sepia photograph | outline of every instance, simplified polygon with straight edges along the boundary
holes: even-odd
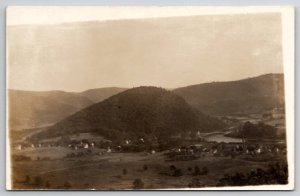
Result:
[[[6,74],[6,189],[11,190],[292,190],[294,186],[294,8],[289,6],[266,7],[218,7],[184,6],[141,7],[77,6],[11,6],[7,8],[6,29],[6,51],[7,55]]]

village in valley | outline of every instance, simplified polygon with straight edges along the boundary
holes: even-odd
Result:
[[[218,116],[226,125],[226,129],[209,132],[200,129],[173,136],[168,140],[162,141],[155,136],[151,137],[133,137],[118,141],[112,141],[104,138],[94,133],[80,133],[41,140],[35,140],[25,135],[12,144],[12,155],[13,167],[19,174],[13,178],[18,189],[44,188],[59,189],[85,188],[92,189],[114,189],[114,187],[132,189],[156,188],[160,189],[173,187],[180,188],[188,187],[193,188],[224,186],[235,186],[279,183],[284,185],[287,181],[287,167],[286,163],[287,151],[285,139],[284,121],[285,117],[283,109],[273,109],[262,114],[253,114],[245,116]],[[275,130],[278,137],[264,139],[247,137],[240,134],[248,124],[258,129],[258,125],[269,126]],[[74,171],[71,178],[65,177],[63,182],[59,176]],[[89,171],[100,179],[88,179]],[[102,171],[97,174],[97,170],[110,170],[107,174]],[[222,172],[212,165],[218,164]],[[267,174],[276,176],[264,178]],[[88,174],[82,173],[81,169],[86,170]],[[42,131],[37,128],[36,132]],[[88,182],[83,183],[83,179]],[[153,172],[150,176],[149,171]]]

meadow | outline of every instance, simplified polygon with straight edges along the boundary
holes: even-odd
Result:
[[[12,176],[13,184],[13,189],[98,189],[102,190],[121,189],[129,189],[138,188],[134,181],[142,183],[140,188],[147,189],[189,188],[193,182],[197,182],[199,187],[215,187],[221,178],[226,174],[230,175],[238,172],[243,173],[254,171],[258,168],[266,170],[269,164],[278,163],[285,163],[285,157],[275,157],[264,160],[247,159],[243,156],[232,158],[233,157],[212,156],[208,156],[189,161],[166,161],[165,152],[160,152],[153,154],[143,152],[137,153],[104,153],[101,155],[88,155],[77,157],[66,158],[66,155],[73,150],[64,147],[48,148],[44,148],[27,150],[26,155],[32,158],[28,161],[12,161],[12,169],[15,175]],[[208,169],[206,174],[195,175],[195,167]],[[181,171],[176,176],[172,170],[172,166]],[[20,154],[25,152],[16,152],[14,154]],[[93,151],[102,151],[98,149]]]

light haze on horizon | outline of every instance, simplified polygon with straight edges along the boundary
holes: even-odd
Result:
[[[37,24],[8,26],[8,88],[12,89],[42,91],[52,90],[81,91],[94,88],[109,87],[119,87],[158,86],[166,88],[174,88],[214,81],[226,81],[237,80],[269,73],[283,73],[282,56],[281,18],[280,14],[272,13],[264,14],[215,15],[201,16],[188,16],[161,18],[135,19],[91,22],[77,22],[66,24],[41,25]]]

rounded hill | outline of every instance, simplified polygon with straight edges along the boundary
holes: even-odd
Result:
[[[101,102],[90,106],[74,114],[59,122],[45,131],[38,134],[37,138],[46,138],[86,132],[95,132],[103,136],[112,140],[122,135],[131,136],[141,136],[145,135],[158,136],[174,136],[186,132],[196,131],[200,129],[206,132],[220,128],[223,124],[218,120],[203,114],[186,103],[184,99],[176,95],[172,92],[162,88],[150,87],[139,87],[124,91]]]

